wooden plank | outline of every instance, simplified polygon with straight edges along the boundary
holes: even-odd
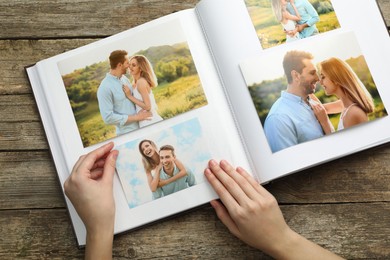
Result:
[[[43,128],[41,122],[0,122],[0,150],[4,151],[21,150],[31,150],[48,149],[48,146]]]
[[[390,27],[390,2],[387,0],[377,0],[379,7],[381,10],[384,17],[385,21],[388,27],[389,25]]]
[[[282,204],[332,203],[369,202],[390,202],[390,160],[390,145],[360,153],[301,172],[275,181],[265,186],[277,199]],[[52,208],[65,206],[62,193],[54,166],[49,151],[24,151],[10,151],[0,152],[0,209]]]
[[[0,210],[9,209],[44,208],[52,208],[65,207],[65,203],[60,185],[51,156],[48,151],[23,151],[19,152],[0,152],[0,167],[1,171],[0,178]]]
[[[144,23],[156,18],[178,11],[185,9],[193,8],[198,1],[196,0],[184,0],[180,1],[174,0],[130,1],[125,0],[111,1],[107,0],[99,1],[87,0],[83,1],[71,0],[59,1],[46,1],[43,3],[40,1],[13,1],[12,4],[8,1],[0,1],[0,24],[3,26],[0,34],[0,39],[37,38],[91,37],[102,37],[114,34]],[[14,29],[17,24],[17,30]]]
[[[87,44],[97,40],[98,39],[64,39],[62,40],[0,40],[0,65],[2,69],[0,72],[0,95],[21,94],[32,93],[24,68],[26,66],[34,64],[39,61]]]
[[[40,118],[34,97],[31,93],[26,95],[0,95],[0,117],[2,123],[9,122],[40,122]]]
[[[262,253],[244,244],[230,234],[217,218],[211,207],[207,206],[187,214],[181,215],[126,234],[118,235],[114,240],[113,255],[115,259],[127,258],[148,259],[175,258],[248,259],[265,257]],[[390,211],[390,203],[359,203],[351,204],[281,206],[288,225],[311,240],[348,259],[386,259],[390,254],[390,214],[383,214]],[[52,210],[18,210],[0,211],[0,225],[2,234],[7,234],[0,244],[0,259],[28,258],[61,259],[81,258],[84,250],[78,250],[67,213],[64,209],[54,209]]]
[[[136,1],[130,1],[122,0],[113,2],[106,0],[97,2],[92,0],[84,1],[80,2],[75,0],[67,0],[65,1],[47,1],[44,3],[33,1],[15,1],[11,4],[7,1],[0,1],[0,24],[2,24],[0,39],[37,38],[91,37],[102,37],[114,34],[176,11],[193,8],[199,0],[186,0],[182,1],[170,0]],[[389,4],[387,0],[378,0],[379,5],[383,9],[387,24],[390,24]],[[14,30],[16,23],[18,26],[18,30]]]

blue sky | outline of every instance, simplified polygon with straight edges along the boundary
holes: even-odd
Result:
[[[174,146],[177,160],[178,159],[188,168],[194,173],[198,184],[204,181],[203,171],[205,168],[209,159],[211,159],[207,142],[203,137],[202,130],[199,121],[195,118],[179,124],[167,129],[158,131],[154,134],[129,142],[117,147],[119,154],[117,162],[117,170],[130,208],[132,208],[152,200],[152,194],[148,185],[146,176],[141,159],[141,155],[138,150],[138,144],[144,139],[148,139],[154,141],[158,147],[168,144]]]

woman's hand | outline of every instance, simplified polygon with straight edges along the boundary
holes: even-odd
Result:
[[[219,166],[214,160],[210,160],[209,167],[205,171],[206,177],[219,196],[223,204],[217,201],[212,201],[211,204],[216,211],[219,218],[228,228],[230,232],[246,243],[270,254],[275,251],[277,246],[281,244],[286,237],[290,237],[293,233],[287,225],[278,206],[276,199],[250,176],[244,169],[240,168],[235,169],[227,162],[222,160]]]
[[[325,134],[327,135],[333,132],[334,132],[334,128],[330,121],[328,116],[327,111],[322,103],[318,102],[315,101],[311,99],[309,102],[314,114],[319,122]]]
[[[115,211],[115,204],[113,194],[113,179],[115,172],[116,159],[118,155],[118,150],[111,151],[114,144],[111,142],[79,158],[74,167],[71,174],[65,182],[64,187],[65,193],[72,203],[86,227],[87,231],[86,259],[107,259],[111,258],[114,227]]]
[[[133,97],[131,93],[131,91],[129,87],[130,86],[124,85],[122,85],[122,89],[128,99],[131,100]]]
[[[223,202],[211,201],[211,204],[216,211],[217,215],[222,222],[226,225],[230,232],[246,243],[261,250],[277,259],[341,259],[341,258],[319,246],[309,241],[290,229],[285,221],[275,198],[265,189],[252,178],[244,169],[240,168],[234,169],[227,161],[221,161],[219,165],[216,161],[210,160],[209,167],[205,171],[206,177]]]

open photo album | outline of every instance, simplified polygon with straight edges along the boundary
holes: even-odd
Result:
[[[218,197],[202,174],[210,159],[225,159],[248,170],[259,183],[263,184],[286,175],[390,141],[390,121],[387,111],[390,101],[386,65],[390,60],[390,37],[376,1],[354,0],[202,0],[193,8],[169,15],[84,46],[41,61],[26,68],[62,188],[78,157],[112,141],[119,152],[114,181],[114,194],[116,206],[115,234],[131,230],[204,204]],[[79,247],[85,245],[86,229],[70,202],[65,196]]]

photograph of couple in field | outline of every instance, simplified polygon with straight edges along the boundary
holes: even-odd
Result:
[[[241,69],[245,79],[256,110],[263,127],[268,143],[273,153],[306,142],[340,131],[345,131],[353,127],[387,116],[386,109],[356,38],[353,32],[334,35],[324,35],[319,38],[294,47],[286,46],[285,51],[270,50],[264,53],[261,58],[249,60],[241,64]]]
[[[283,43],[290,42],[309,37],[339,28],[340,26],[333,7],[330,0],[245,0],[245,3],[263,49],[269,48]]]
[[[198,119],[192,119],[183,123],[177,124],[170,128],[155,133],[144,138],[135,140],[116,147],[119,151],[119,155],[117,161],[117,171],[130,208],[179,192],[200,183],[204,182],[203,172],[207,161],[211,159],[208,149],[207,143],[204,139]]]
[[[164,23],[152,26],[140,31],[136,31],[125,38],[120,38],[114,42],[93,49],[62,61],[58,65],[76,122],[83,145],[86,147],[129,132],[133,131],[206,105],[207,101],[183,30],[179,20],[175,19]]]

